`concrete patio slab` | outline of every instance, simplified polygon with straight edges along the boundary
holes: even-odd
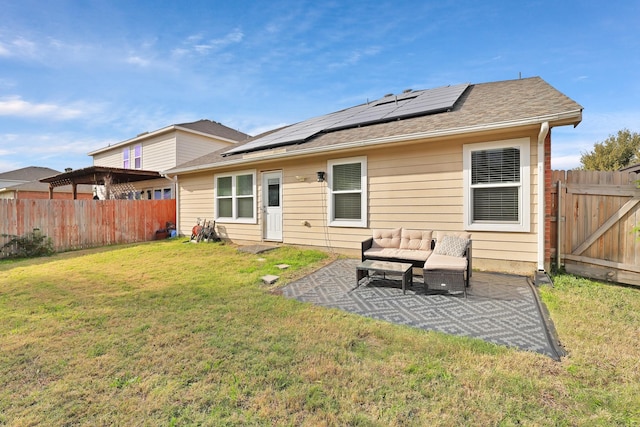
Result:
[[[421,277],[414,277],[414,285],[403,295],[399,278],[394,277],[367,279],[360,286],[356,286],[356,267],[361,261],[343,258],[309,275],[282,288],[283,296],[319,305],[336,308],[365,316],[403,325],[455,335],[478,338],[489,342],[543,354],[557,360],[566,354],[557,340],[554,329],[538,296],[537,291],[528,278],[519,276],[479,272],[473,272],[466,298],[460,295],[426,290]]]

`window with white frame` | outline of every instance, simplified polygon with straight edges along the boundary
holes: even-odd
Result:
[[[133,161],[134,169],[141,169],[142,167],[142,145],[138,144],[134,146],[134,150]]]
[[[171,187],[165,187],[163,188],[150,188],[142,190],[137,198],[148,200],[154,200],[173,199],[173,192]]]
[[[256,223],[256,190],[255,171],[231,174],[219,175],[215,175],[215,204],[216,220],[223,222],[231,222]]]
[[[491,231],[511,231],[526,232],[530,231],[530,138],[517,139],[475,144],[467,144],[463,146],[464,187],[464,221],[466,230]]]
[[[123,169],[129,169],[130,167],[130,151],[129,147],[125,147],[122,152],[123,160]]]
[[[327,174],[328,196],[328,221],[330,226],[355,227],[367,227],[367,164],[366,157],[357,157],[329,161]]]

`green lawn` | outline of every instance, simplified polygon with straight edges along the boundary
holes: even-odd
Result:
[[[569,356],[558,363],[542,355],[509,349],[479,341],[408,328],[285,299],[274,288],[262,285],[259,278],[267,273],[281,275],[281,285],[331,260],[325,253],[284,247],[258,256],[238,252],[232,245],[183,243],[182,239],[56,255],[49,258],[0,262],[0,425],[350,425],[354,426],[433,425],[638,425],[640,421],[640,289],[607,285],[567,276],[556,277],[556,286],[541,291]],[[292,267],[282,273],[275,264],[287,263]]]

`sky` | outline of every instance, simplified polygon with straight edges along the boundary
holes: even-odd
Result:
[[[580,155],[619,130],[640,131],[640,0],[524,1],[423,1],[415,0],[337,1],[273,0],[269,1],[65,0],[0,0],[0,173],[33,165],[59,170],[92,166],[89,152],[173,124],[210,119],[252,135],[345,108],[393,93],[464,83],[479,83],[539,76],[584,107],[582,124],[552,129],[552,169],[570,169],[580,165]]]

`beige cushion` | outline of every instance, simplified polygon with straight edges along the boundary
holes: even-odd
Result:
[[[431,251],[411,250],[405,249],[383,248],[371,248],[364,252],[365,257],[383,258],[398,259],[398,263],[401,260],[420,261],[426,261],[432,253]]]
[[[431,256],[431,251],[423,251],[408,249],[380,248],[371,248],[364,252],[365,257],[391,258],[395,258],[399,261],[404,259],[412,261],[426,261],[430,254]]]
[[[391,257],[393,254],[393,248],[388,248],[372,247],[364,252],[365,257]]]
[[[372,248],[364,251],[364,256],[372,258],[395,258],[399,262],[404,259],[410,261],[426,261],[431,254],[431,251],[422,251],[407,249],[379,248]]]
[[[456,257],[462,257],[469,242],[469,238],[464,238],[453,235],[444,235],[439,238],[436,243],[434,250],[434,254],[445,255]]]
[[[415,261],[426,261],[433,252],[430,250],[424,250],[402,249],[396,249],[394,253],[395,258],[408,260]]]
[[[434,252],[426,261],[426,262],[423,268],[427,270],[431,269],[458,270],[465,270],[467,267],[467,259],[463,257],[456,257],[444,255],[439,255]]]
[[[372,233],[373,235],[373,241],[372,248],[399,248],[401,239],[401,228],[395,228],[397,229],[387,230],[374,229]]]
[[[431,251],[432,231],[412,230],[402,229],[401,236],[400,249],[407,249],[416,250]]]

